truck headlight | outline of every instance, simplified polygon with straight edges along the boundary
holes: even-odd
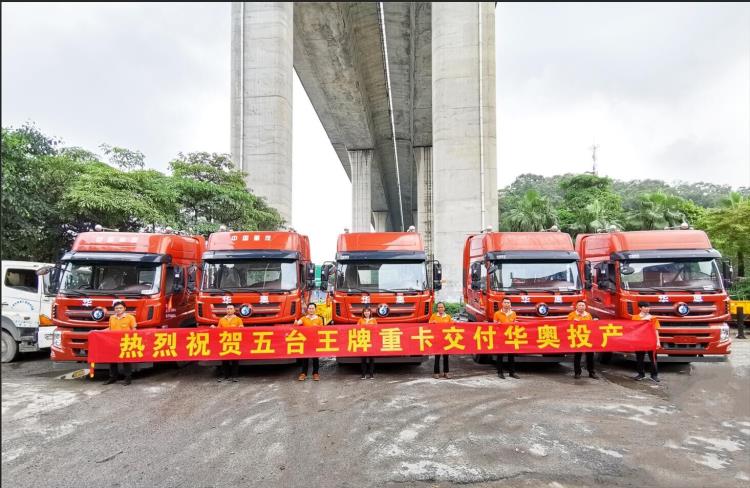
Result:
[[[730,336],[730,330],[729,325],[725,324],[721,326],[720,331],[720,342],[723,342],[729,340]]]
[[[62,332],[56,329],[53,333],[52,342],[52,346],[59,349],[61,348],[62,338]]]

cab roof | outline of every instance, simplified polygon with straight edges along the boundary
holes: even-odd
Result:
[[[308,237],[291,231],[231,231],[212,233],[208,238],[207,251],[253,250],[264,250],[295,251],[299,252],[303,259],[309,259],[310,254]]]
[[[560,232],[490,232],[471,237],[473,240],[478,238],[482,240],[485,252],[502,251],[573,251],[574,249],[572,240],[569,234]]]
[[[584,241],[586,254],[610,254],[619,252],[655,250],[711,250],[712,246],[705,232],[697,230],[653,230],[649,231],[615,232],[609,233],[578,235],[576,247],[580,247]]]
[[[78,235],[70,252],[66,254],[67,259],[72,259],[80,253],[129,253],[167,255],[175,259],[199,260],[205,245],[205,239],[201,236],[185,236],[174,234],[119,232],[86,232]]]
[[[376,232],[374,233],[354,233],[340,234],[338,238],[337,249],[337,253],[345,252],[368,251],[424,251],[424,246],[422,238],[420,234],[415,232]]]

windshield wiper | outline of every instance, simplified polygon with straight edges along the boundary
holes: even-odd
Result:
[[[636,288],[629,288],[629,291],[633,291],[640,292],[649,290],[654,291],[660,293],[667,293],[667,290],[661,288],[651,287],[640,287]]]
[[[348,287],[346,289],[346,293],[364,293],[369,294],[373,293],[373,290],[367,290],[359,288],[353,287],[354,288]]]
[[[397,288],[395,289],[383,289],[379,290],[380,292],[387,293],[406,293],[417,294],[423,291],[423,290],[416,289],[412,288]]]
[[[61,290],[60,293],[64,295],[82,296],[86,296],[87,294],[88,293],[76,290]]]
[[[508,292],[520,294],[524,292],[524,291],[521,290],[513,287],[502,287],[497,290],[498,291]]]
[[[246,291],[258,293],[267,293],[288,292],[292,290],[277,288],[247,288]]]

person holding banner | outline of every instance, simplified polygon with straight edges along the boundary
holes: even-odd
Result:
[[[116,301],[113,303],[115,314],[110,316],[108,329],[114,331],[131,331],[136,329],[137,324],[134,316],[126,313],[126,307],[123,301]],[[130,385],[132,378],[132,365],[129,363],[122,363],[122,370],[124,377],[123,385]],[[110,377],[103,385],[108,385],[114,383],[118,378],[119,374],[118,367],[118,363],[110,363]]]
[[[369,379],[374,379],[374,356],[364,357],[361,358],[361,378],[362,380],[366,379],[366,373],[369,373]],[[372,315],[371,307],[367,306],[363,308],[362,317],[358,321],[358,325],[377,325],[377,320]]]
[[[436,380],[440,378],[440,358],[442,356],[443,366],[443,378],[450,379],[449,366],[449,357],[448,355],[435,355],[434,366],[434,372],[433,376]],[[437,302],[437,313],[432,314],[429,319],[429,323],[452,323],[452,318],[445,310],[445,304],[442,302]]]
[[[226,314],[218,321],[218,328],[242,328],[244,325],[241,318],[235,315],[235,308],[233,304],[227,304],[226,309]],[[226,381],[238,382],[238,374],[239,360],[223,360],[221,368],[223,375],[223,379],[221,373],[217,381],[219,382]],[[215,328],[217,326],[212,325],[211,328]]]
[[[586,302],[580,299],[575,306],[575,310],[570,313],[567,318],[569,321],[578,322],[588,322],[594,319],[586,310]],[[599,379],[599,378],[594,369],[594,352],[586,352],[586,367],[589,377],[593,379]],[[582,371],[581,365],[582,353],[578,352],[574,356],[574,375],[575,379],[580,379]]]
[[[296,326],[315,327],[322,326],[324,325],[323,320],[316,312],[317,308],[315,303],[308,303],[306,311],[306,315],[295,322]],[[310,358],[303,358],[301,361],[301,371],[298,377],[298,381],[305,381],[306,379],[309,368]],[[320,381],[319,370],[319,358],[312,358],[313,378],[314,381]]]
[[[651,380],[655,382],[660,382],[658,376],[658,372],[656,354],[656,350],[652,351],[636,351],[636,361],[637,375],[632,379],[639,381],[645,378],[644,356],[649,353],[649,357],[651,366]],[[660,347],[658,335],[658,330],[660,327],[659,321],[650,314],[650,304],[647,302],[638,302],[639,314],[631,316],[631,320],[650,320],[652,323],[657,336],[657,348]]]
[[[511,310],[511,300],[505,297],[502,301],[501,309],[496,312],[493,317],[493,321],[498,324],[508,324],[516,322],[517,317],[516,312]],[[515,372],[514,363],[514,355],[509,353],[507,355],[509,376],[516,379],[521,379]],[[496,357],[497,373],[500,378],[505,379],[502,368],[503,368],[503,354],[498,354]]]

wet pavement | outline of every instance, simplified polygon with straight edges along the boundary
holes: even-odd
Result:
[[[638,486],[712,487],[747,486],[750,481],[750,341],[735,341],[733,356],[723,363],[661,364],[662,383],[632,381],[633,363],[619,361],[598,367],[603,379],[572,379],[571,364],[518,364],[519,379],[498,379],[490,365],[477,365],[468,357],[451,357],[452,379],[432,379],[432,361],[419,366],[377,365],[375,380],[360,380],[357,366],[337,366],[333,360],[322,360],[321,382],[297,382],[295,366],[242,366],[239,383],[217,383],[215,368],[196,365],[160,367],[136,374],[132,385],[103,385],[103,379],[59,379],[76,367],[57,369],[41,354],[24,357],[21,361],[2,365],[2,487],[192,487],[281,486],[285,487],[446,486],[457,484],[521,487]]]

